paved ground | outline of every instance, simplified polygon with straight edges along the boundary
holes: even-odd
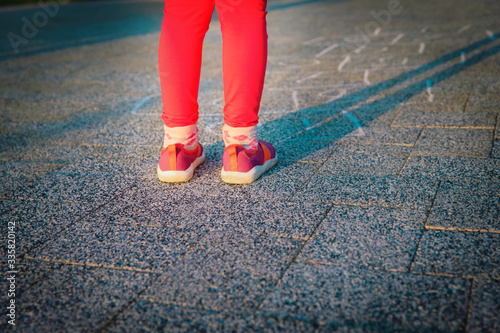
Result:
[[[216,16],[206,38],[200,97],[200,134],[209,156],[190,183],[174,185],[160,183],[154,175],[162,137],[156,57],[162,2],[108,2],[64,5],[31,37],[23,34],[23,16],[31,23],[41,8],[1,10],[0,75],[0,169],[2,173],[0,200],[3,240],[0,252],[4,274],[15,277],[15,297],[9,298],[7,280],[1,283],[2,330],[8,326],[7,303],[15,298],[17,327],[21,332],[64,331],[255,331],[314,332],[339,331],[500,332],[500,295],[500,3],[496,1],[400,1],[399,6],[392,1],[270,1],[268,18],[270,54],[261,114],[261,137],[275,143],[281,160],[275,169],[250,186],[228,186],[219,179],[223,146],[221,139],[222,116],[221,39]],[[15,273],[7,273],[8,222],[15,222],[16,257]],[[25,39],[16,54],[6,36],[10,31]]]

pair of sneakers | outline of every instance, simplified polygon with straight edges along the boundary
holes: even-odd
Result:
[[[233,144],[226,147],[223,156],[223,167],[221,171],[221,177],[224,182],[232,184],[247,184],[251,183],[257,179],[276,164],[278,159],[274,147],[270,143],[263,141],[259,141],[257,149],[250,151],[238,144]],[[159,164],[157,170],[159,179],[163,182],[186,182],[192,178],[195,168],[205,161],[205,153],[202,145],[198,143],[197,147],[190,151],[185,149],[182,144],[174,144],[162,149]]]

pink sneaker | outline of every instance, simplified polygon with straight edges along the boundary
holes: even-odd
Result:
[[[225,150],[223,158],[223,167],[221,171],[222,180],[227,183],[236,184],[247,184],[251,183],[260,177],[264,173],[273,167],[277,163],[278,159],[274,147],[270,143],[263,141],[259,141],[258,149],[252,152],[249,151],[242,146],[238,144],[229,145]]]
[[[163,182],[185,182],[191,179],[194,173],[194,169],[204,162],[205,158],[205,154],[203,148],[200,143],[195,149],[190,151],[186,150],[181,144],[174,144],[168,146],[162,150],[157,170],[158,178]]]

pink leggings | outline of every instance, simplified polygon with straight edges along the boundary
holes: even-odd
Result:
[[[163,106],[162,119],[168,127],[177,127],[195,124],[198,119],[198,105],[197,101],[202,57],[202,43],[210,22],[215,5],[218,13],[223,39],[223,78],[225,103],[224,110],[224,122],[231,127],[248,127],[258,124],[258,114],[263,87],[267,60],[266,0],[165,0],[165,7],[159,47],[159,69]]]

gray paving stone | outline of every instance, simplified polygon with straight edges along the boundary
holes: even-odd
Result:
[[[93,265],[159,272],[163,272],[193,246],[206,232],[196,230],[163,228],[148,226],[111,223],[98,219],[93,220],[92,216],[84,221],[78,222],[63,232],[55,239],[43,245],[30,255],[36,258]]]
[[[438,186],[438,182],[433,180],[417,177],[412,178],[388,176],[382,177],[356,176],[340,176],[321,173],[317,173],[306,186],[293,197],[292,201],[306,200],[316,202],[327,202],[339,204],[370,205],[377,205],[389,207],[403,207],[417,209],[425,209],[429,208]]]
[[[475,83],[473,82],[477,80],[471,80],[468,78],[459,76],[464,72],[460,72],[446,80],[440,82],[434,85],[435,90],[446,95],[447,92],[456,92],[469,94],[474,88]],[[452,42],[446,41],[442,39],[434,42],[434,43],[439,44],[446,44],[450,48],[454,46],[455,48],[459,47],[464,48],[470,45],[469,37],[462,38],[458,38]]]
[[[0,195],[1,197],[13,199],[19,197],[26,197],[30,191],[36,184],[39,179],[61,168],[62,164],[31,163],[15,161],[17,162],[1,162],[0,167],[2,179],[0,186]]]
[[[395,146],[363,145],[350,144],[352,145],[337,145],[333,151],[332,155],[324,164],[319,171],[325,174],[338,175],[362,175],[369,176],[378,175],[383,176],[394,175],[398,175],[410,154],[411,147]]]
[[[178,207],[180,211],[193,217],[194,209],[190,208],[188,204],[201,203],[206,200],[221,203],[225,202],[224,198],[231,202],[236,202],[241,205],[245,205],[250,202],[252,202],[247,194],[243,192],[241,186],[230,186],[220,180],[217,182],[191,181],[186,183],[162,183],[156,177],[153,179],[147,179],[128,189],[121,194],[116,200],[117,210],[111,205],[97,213],[111,215],[108,213],[116,211],[122,206],[127,208],[116,215],[122,218],[126,218],[128,211],[132,220],[144,213],[147,215],[149,210],[150,216],[140,221],[142,223],[150,223],[151,225],[164,226],[166,221],[170,223],[176,222],[168,218],[170,214],[176,214],[176,208]],[[157,214],[164,214],[163,218]]]
[[[430,112],[426,111],[409,109],[401,111],[400,115],[396,118],[392,126],[401,127],[434,127],[471,128],[494,129],[496,121],[497,114],[492,112],[471,113],[463,112]]]
[[[65,201],[74,201],[89,202],[96,205],[102,204],[139,182],[137,178],[125,178],[119,175],[101,174],[95,175],[54,173],[41,178],[30,190],[25,196],[29,199],[44,199],[56,201],[60,200]]]
[[[123,114],[118,118],[112,119],[112,123],[116,128],[127,127],[133,126],[139,129],[147,129],[159,131],[163,131],[163,122],[161,119],[162,108],[161,103],[161,98],[158,91],[158,96],[153,97],[140,107],[137,110],[135,114],[127,113]],[[143,97],[138,100],[140,101],[144,97]]]
[[[301,321],[259,316],[237,314],[229,312],[223,313],[212,310],[205,310],[192,307],[185,307],[172,304],[167,304],[152,302],[141,298],[137,303],[118,317],[117,321],[108,328],[105,332],[123,332],[128,331],[132,327],[137,330],[146,331],[179,332],[255,332],[259,331],[272,332],[314,332],[314,327],[309,323]]]
[[[494,135],[495,139],[500,139],[500,116],[497,116],[497,120],[495,129],[495,133]]]
[[[487,98],[493,98],[497,97],[500,93],[500,85],[498,81],[493,73],[489,73],[489,75],[482,75],[478,77],[478,80],[476,80],[472,94],[472,96],[475,96]]]
[[[24,199],[28,198],[36,185],[33,178],[28,178],[22,175],[18,176],[11,176],[2,178],[2,182],[0,185],[0,198],[9,200]]]
[[[398,111],[404,111],[408,110],[434,112],[462,113],[465,109],[466,103],[469,97],[469,92],[458,92],[448,91],[448,89],[441,89],[437,87],[431,87],[432,98],[426,90],[416,95],[408,100],[409,105],[401,105],[395,108]],[[436,120],[440,119],[438,115]],[[442,119],[446,119],[444,115]]]
[[[303,131],[307,127],[304,123],[302,119],[297,117],[284,117],[279,119],[279,121],[266,124],[263,124],[259,129],[259,134],[262,139],[263,140],[271,142],[277,142],[285,139]]]
[[[453,181],[447,181],[442,183],[439,189],[430,215],[426,225],[441,228],[455,228],[473,230],[483,230],[500,232],[500,183],[496,182],[475,182]]]
[[[178,199],[174,196],[172,192],[166,191],[160,195],[158,191],[152,190],[141,182],[137,185],[127,190],[108,204],[92,212],[92,215],[88,218],[93,221],[99,221],[102,223],[112,223],[136,226],[144,226],[165,227],[170,217],[163,212],[161,208],[164,204],[167,207],[177,207],[176,203]]]
[[[471,310],[468,328],[467,331],[472,333],[479,332],[495,332],[500,330],[500,323],[497,321],[500,316],[500,303],[498,300],[500,296],[500,284],[498,280],[497,281],[475,280],[474,283],[474,287],[472,297]]]
[[[419,211],[407,209],[390,209],[379,207],[369,207],[335,206],[313,235],[297,259],[298,261],[368,268],[390,269],[404,271],[408,270],[422,232],[427,215],[425,211]]]
[[[245,186],[237,185],[231,185],[224,183],[216,174],[220,175],[220,168],[218,171],[214,169],[212,164],[210,173],[204,175],[197,171],[196,171],[191,181],[184,183],[162,183],[157,177],[151,178],[146,178],[141,184],[149,189],[149,195],[152,197],[161,198],[167,196],[170,198],[180,198],[189,197],[201,199],[208,197],[228,197],[249,198],[248,194],[244,190]],[[213,179],[219,179],[216,181],[207,181],[212,178]]]
[[[246,234],[219,232],[213,232],[204,237],[197,246],[178,262],[167,270],[159,279],[143,296],[153,301],[190,305],[219,310],[225,310],[241,312],[255,310],[266,295],[277,282],[280,276],[299,250],[303,242],[289,239]]]
[[[472,276],[483,279],[498,279],[500,276],[500,234],[483,232],[464,232],[432,230],[427,230],[422,237],[411,271],[418,272],[436,274],[450,274],[464,276]]]
[[[103,107],[91,112],[78,112],[67,118],[62,121],[50,123],[38,122],[29,127],[27,126],[22,134],[27,137],[29,146],[35,147],[48,145],[72,147],[77,147],[85,143],[93,143],[89,138],[96,138],[102,127],[106,125],[111,119],[116,119],[121,116],[123,112],[118,108],[123,106],[123,100],[127,105],[126,98],[124,95],[122,100],[110,101],[119,105],[117,109],[111,109]]]
[[[477,157],[481,157],[485,158],[489,156],[492,146],[493,131],[486,129],[453,129],[431,128],[425,128],[412,151],[412,155],[448,156]]]
[[[500,112],[500,98],[498,98],[498,95],[492,95],[486,96],[477,94],[473,94],[470,98],[467,108],[467,112],[496,112],[496,113]]]
[[[105,177],[119,175],[117,176],[128,178],[143,178],[155,176],[156,178],[156,168],[160,154],[158,153],[142,160],[130,160],[126,161],[122,160],[104,160],[90,157],[82,161],[68,165],[58,170],[58,174],[63,175],[76,176],[78,175],[86,177],[94,176],[97,177]]]
[[[57,269],[53,269],[48,276],[41,280],[26,292],[22,294],[18,300],[20,306],[18,310],[19,317],[15,325],[24,332],[57,331],[94,331],[104,326],[111,317],[119,312],[129,304],[151,281],[151,275],[121,270],[110,270],[80,266],[67,265]]]
[[[160,146],[162,145],[164,133],[160,130],[152,130],[148,128],[136,128],[133,124],[125,127],[116,128],[115,126],[110,124],[96,133],[93,139],[87,143],[94,144],[103,144],[110,145],[117,144],[129,146],[134,145],[156,146]]]
[[[287,199],[294,195],[317,171],[320,165],[319,164],[303,163],[300,162],[292,164],[287,161],[281,161],[279,160],[277,165],[272,169],[263,175],[256,182],[246,185],[236,185],[245,193],[249,196],[258,199],[274,200]]]
[[[347,325],[354,331],[386,331],[390,332],[401,331],[456,331],[464,329],[467,315],[467,305],[470,288],[470,281],[458,278],[438,277],[372,270],[350,269],[334,266],[306,265],[301,263],[292,265],[279,285],[267,299],[258,313],[301,320],[310,320],[321,325],[330,325],[328,331]]]
[[[287,139],[291,141],[297,142],[298,145],[305,144],[310,141],[318,141],[326,143],[332,143],[360,127],[355,124],[349,117],[341,115],[336,116],[335,118],[317,127],[306,130],[309,126],[304,124],[303,117],[293,115],[295,118],[288,117],[284,117],[276,121],[269,124],[269,126],[263,125],[263,133],[265,131],[266,137],[270,138],[271,142]],[[325,114],[316,117],[317,121],[311,119],[309,122],[312,125],[319,123],[332,116],[339,114],[340,111],[324,109],[319,109],[319,112]],[[278,132],[272,136],[272,132]],[[268,126],[272,129],[267,130]],[[359,123],[362,124],[361,120]]]
[[[132,146],[136,145],[151,146],[161,146],[163,135],[162,130],[152,130],[148,128],[137,128],[133,125],[129,125],[125,127],[118,127],[110,123],[102,124],[85,127],[83,126],[59,133],[45,142],[51,144],[63,142],[74,145],[78,144],[93,145],[119,145]]]
[[[132,146],[124,145],[117,146],[107,145],[101,145],[99,146],[94,146],[87,158],[98,160],[104,160],[116,163],[133,164],[144,161],[151,162],[150,160],[154,159],[155,161],[160,158],[161,146],[146,146],[130,145]]]
[[[373,144],[392,145],[413,146],[416,142],[420,134],[421,130],[420,128],[400,128],[377,126],[363,126],[362,131],[358,130],[349,134],[338,140],[338,142],[345,143]]]
[[[334,145],[331,145],[330,142],[313,141],[308,142],[298,143],[295,141],[284,141],[274,145],[280,160],[297,161],[309,162],[318,163],[323,163],[327,158],[331,156]]]
[[[292,202],[280,200],[259,200],[251,198],[229,197],[223,200],[217,197],[208,197],[202,200],[195,197],[187,197],[179,200],[174,200],[170,203],[157,206],[161,217],[152,219],[149,223],[157,224],[177,228],[194,228],[198,230],[213,230],[274,235],[278,236],[296,238],[305,238],[309,236],[316,226],[324,217],[330,206],[326,203]],[[142,213],[137,214],[136,220],[149,220],[150,216],[156,214],[147,210]],[[114,213],[109,213],[109,218],[113,220]],[[135,206],[132,211],[136,210]]]
[[[485,60],[479,63],[475,66],[474,70],[476,73],[485,74],[495,73],[499,70],[499,66],[496,60],[497,59],[485,59]],[[494,38],[497,39],[498,37]]]
[[[500,139],[495,139],[494,142],[494,144],[491,155],[493,157],[491,158],[499,159],[500,157]]]
[[[401,172],[401,175],[410,177],[420,175],[430,178],[444,180],[448,179],[494,181],[500,179],[500,161],[494,159],[484,158],[471,158],[461,157],[439,156],[410,156],[404,168]]]
[[[15,208],[16,206],[19,202],[19,200],[14,200],[5,198],[1,198],[3,199],[0,199],[0,215],[1,215]]]
[[[16,146],[4,152],[0,153],[0,159],[10,161],[38,162],[49,163],[59,163],[63,164],[82,160],[93,148],[93,146],[67,145],[66,144],[38,144],[34,145],[20,146]]]
[[[398,104],[404,104],[405,100],[400,100],[400,96],[393,97],[392,94],[381,98],[367,105],[363,105],[348,112],[353,117],[346,117],[355,125],[355,129],[359,127],[352,119],[353,118],[357,120],[359,124],[363,126],[368,125],[374,127],[390,127],[396,117],[398,116],[399,112],[397,108],[392,106]],[[336,129],[339,131],[340,127]]]
[[[91,211],[92,205],[83,203],[71,202],[43,201],[35,200],[20,200],[15,203],[15,208],[1,216],[0,219],[3,223],[14,222],[16,227],[16,234],[17,242],[16,251],[18,256],[21,257],[36,246],[41,244]]]
[[[1,99],[3,112],[2,117],[2,121],[17,122],[29,121],[38,122],[55,122],[64,120],[65,118],[78,112],[80,105],[70,98],[82,99],[82,95],[58,95],[57,102],[54,100],[50,100],[54,95],[45,93],[41,93],[38,98],[21,99]],[[39,112],[40,108],[44,110],[44,112]]]
[[[328,101],[326,96],[318,94],[317,91],[310,89],[299,89],[295,90],[288,86],[283,86],[283,89],[264,90],[261,102],[261,107],[259,113],[259,120],[262,124],[273,120],[283,115],[284,112],[292,113],[298,109],[302,109],[311,108],[315,106],[323,104]],[[296,98],[295,102],[292,96]]]

